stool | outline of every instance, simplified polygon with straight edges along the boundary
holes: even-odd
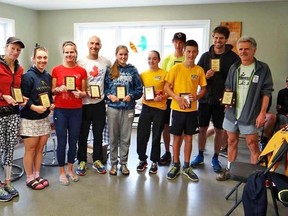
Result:
[[[15,181],[21,178],[24,174],[24,170],[22,166],[12,163],[11,178],[11,182]],[[3,170],[4,170],[3,159],[3,152],[4,151],[0,150],[0,165]],[[19,137],[18,144],[14,147],[16,148],[20,146],[19,143],[20,145],[22,141]]]
[[[51,123],[51,127],[50,138],[52,138],[53,145],[51,150],[48,150],[48,143],[45,145],[43,153],[42,165],[45,166],[58,166],[57,160],[56,157],[56,133],[54,123]],[[52,158],[50,157],[48,157],[48,153],[52,153]]]

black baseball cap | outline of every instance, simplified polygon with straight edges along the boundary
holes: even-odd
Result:
[[[11,44],[17,43],[20,44],[21,48],[25,48],[25,46],[23,42],[18,38],[16,37],[9,37],[6,42],[6,45]]]
[[[186,42],[186,34],[185,34],[181,32],[176,32],[178,33],[175,33],[173,37],[173,42],[175,40],[179,40],[185,42]]]

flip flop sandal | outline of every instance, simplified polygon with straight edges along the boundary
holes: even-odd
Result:
[[[40,190],[44,189],[45,186],[40,183],[35,179],[31,180],[30,182],[26,183],[26,186],[34,190]]]
[[[66,176],[64,175],[60,175],[59,180],[60,184],[64,186],[68,186],[70,183]]]
[[[79,176],[72,174],[67,174],[68,179],[69,178],[74,182],[78,182],[80,180]]]
[[[44,187],[50,186],[49,185],[49,184],[48,180],[43,178],[40,176],[36,178],[37,181],[43,185],[44,185]]]

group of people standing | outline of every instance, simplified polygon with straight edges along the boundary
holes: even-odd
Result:
[[[87,140],[91,123],[94,140],[93,145],[93,167],[101,174],[106,174],[106,169],[102,162],[103,158],[102,149],[102,134],[106,119],[106,105],[107,103],[107,115],[109,126],[111,161],[113,165],[110,171],[111,176],[117,174],[118,154],[118,145],[120,144],[120,156],[121,172],[125,175],[130,174],[127,165],[131,131],[134,114],[135,101],[142,96],[142,83],[137,69],[132,64],[127,64],[128,56],[128,47],[120,45],[116,49],[116,59],[112,67],[109,60],[102,56],[98,55],[102,45],[99,37],[93,36],[88,40],[89,55],[77,61],[77,45],[71,41],[65,41],[62,45],[63,63],[53,68],[51,74],[45,70],[48,63],[48,50],[37,44],[33,51],[32,60],[32,66],[24,74],[24,69],[19,65],[18,58],[25,45],[19,38],[11,37],[7,39],[5,47],[5,56],[1,57],[0,66],[0,104],[1,154],[1,160],[5,169],[5,182],[0,182],[0,201],[8,201],[19,195],[11,182],[11,173],[14,149],[21,135],[25,148],[23,163],[26,174],[26,184],[30,189],[41,190],[50,185],[49,181],[40,176],[40,171],[43,154],[43,149],[48,140],[51,128],[50,115],[52,111],[57,138],[57,158],[59,166],[59,182],[67,187],[71,181],[75,182],[79,181],[79,175],[85,175],[87,159]],[[77,154],[79,165],[75,173],[73,166]],[[118,92],[118,88],[122,88],[123,92]],[[106,103],[103,96],[106,95]]]
[[[8,201],[19,194],[11,183],[11,169],[14,149],[19,133],[25,145],[24,165],[27,186],[38,191],[49,185],[49,181],[40,176],[43,149],[48,139],[50,132],[49,116],[52,110],[57,138],[57,158],[59,165],[59,182],[67,187],[71,181],[76,182],[87,173],[87,139],[91,129],[93,134],[93,168],[102,175],[107,172],[103,162],[102,142],[103,138],[102,133],[107,119],[109,133],[110,155],[111,166],[109,175],[117,175],[119,163],[122,175],[129,175],[130,171],[127,166],[131,135],[136,101],[142,97],[142,107],[137,129],[137,151],[139,163],[136,169],[140,172],[144,171],[148,165],[146,152],[152,126],[151,166],[148,173],[157,174],[158,165],[168,165],[173,159],[173,163],[167,175],[168,180],[173,180],[181,173],[196,183],[199,179],[192,169],[204,163],[204,152],[206,141],[206,133],[211,120],[213,124],[215,132],[213,157],[211,161],[214,171],[220,173],[216,180],[226,180],[229,176],[229,164],[236,159],[239,133],[244,134],[251,154],[251,162],[255,163],[259,153],[257,129],[264,125],[267,108],[273,89],[272,75],[267,64],[259,61],[254,57],[257,46],[256,41],[251,37],[241,37],[237,43],[238,55],[232,51],[233,46],[226,44],[230,33],[227,27],[217,26],[213,31],[213,44],[207,52],[203,54],[196,65],[195,60],[199,52],[197,42],[193,40],[186,40],[186,35],[181,32],[175,33],[172,40],[175,52],[164,59],[160,68],[161,57],[158,51],[153,50],[148,53],[148,61],[149,69],[139,74],[137,69],[127,62],[129,51],[126,46],[118,45],[115,53],[116,59],[113,64],[98,53],[102,47],[100,38],[96,36],[90,37],[87,43],[89,52],[87,56],[78,60],[76,43],[67,40],[62,44],[63,63],[53,68],[51,75],[46,70],[48,59],[48,49],[38,45],[34,48],[31,67],[25,74],[17,59],[25,44],[17,37],[8,38],[5,48],[5,56],[0,59],[0,148],[4,154],[5,182],[0,183],[0,201]],[[222,169],[218,157],[225,133],[228,135],[228,162],[227,169]],[[199,155],[190,163],[192,148],[192,138],[199,128]],[[233,92],[234,97],[229,105],[224,106],[221,101],[224,90]],[[162,130],[166,153],[160,157],[160,145]],[[180,148],[184,140],[184,163],[182,169],[180,161]],[[21,88],[23,101],[17,101],[13,92]],[[170,134],[173,134],[173,156],[170,152]],[[78,166],[74,172],[73,165],[77,156]],[[66,151],[68,145],[66,169]]]

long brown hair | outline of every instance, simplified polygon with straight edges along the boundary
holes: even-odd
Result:
[[[117,58],[117,56],[116,57],[116,59],[111,68],[110,77],[113,80],[119,77],[120,75],[119,68],[118,70],[119,64]],[[127,52],[129,52],[128,49],[125,45],[118,45],[116,48],[115,56],[116,55],[117,55],[117,53],[118,53],[120,49],[126,49]]]

